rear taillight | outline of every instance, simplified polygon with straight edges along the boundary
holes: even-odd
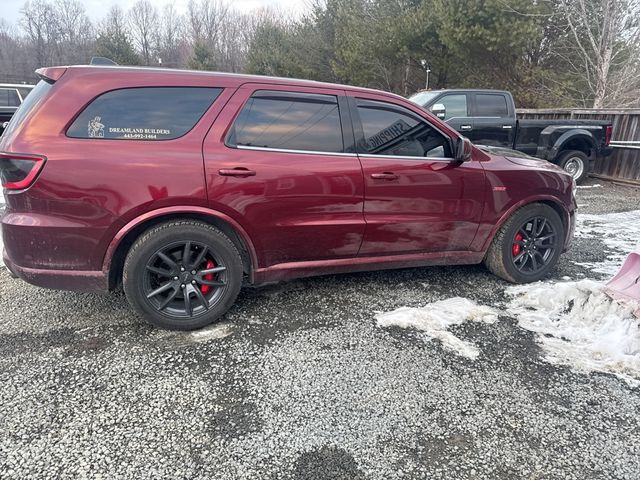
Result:
[[[35,180],[45,163],[45,158],[40,156],[20,154],[0,153],[0,178],[2,186],[9,190],[20,190],[29,187]]]
[[[607,125],[605,131],[605,146],[609,146],[611,141],[612,133],[613,128],[612,125]]]

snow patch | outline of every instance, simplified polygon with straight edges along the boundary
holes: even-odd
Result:
[[[455,297],[444,300],[433,302],[421,308],[402,307],[390,312],[379,313],[375,316],[378,327],[387,327],[396,326],[402,328],[413,328],[425,332],[429,339],[439,339],[444,348],[455,352],[462,356],[472,359],[478,358],[479,349],[473,344],[457,337],[447,329],[451,326],[461,324],[467,321],[473,321],[487,323],[494,323],[497,319],[497,311],[487,306],[481,306],[465,298]]]
[[[632,304],[619,304],[604,293],[604,284],[591,280],[582,280],[577,282],[539,283],[506,288],[506,293],[512,297],[506,312],[516,317],[521,327],[538,334],[538,340],[546,353],[546,360],[552,363],[568,365],[579,371],[587,372],[596,371],[613,374],[633,385],[640,385],[640,322],[632,313],[637,306]]]
[[[579,185],[575,188],[580,189],[588,189],[596,188],[600,188],[604,187],[600,184],[595,184],[593,185]]]
[[[589,263],[585,262],[574,262],[578,265],[588,268],[597,273],[609,275],[615,275],[629,253],[640,249],[640,210],[599,215],[591,214],[578,214],[575,236],[590,239],[600,239],[605,245],[606,258],[604,262]]]
[[[213,339],[221,339],[227,337],[233,333],[233,328],[231,324],[225,323],[220,324],[215,324],[211,326],[195,331],[188,333],[190,339],[195,342],[198,343],[206,342]]]

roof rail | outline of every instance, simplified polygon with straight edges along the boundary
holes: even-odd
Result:
[[[90,65],[109,65],[113,66],[118,64],[112,60],[108,58],[99,56],[93,56],[90,61]]]

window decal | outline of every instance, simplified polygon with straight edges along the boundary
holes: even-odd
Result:
[[[96,116],[88,123],[88,136],[91,138],[104,138],[104,129],[105,125],[101,123],[101,116]]]

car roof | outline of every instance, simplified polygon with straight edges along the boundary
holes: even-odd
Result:
[[[111,65],[74,65],[67,67],[70,71],[84,70],[85,71],[102,71],[117,75],[121,74],[125,75],[129,73],[141,73],[153,75],[164,76],[169,75],[188,78],[189,77],[202,77],[219,78],[224,80],[226,86],[239,86],[246,83],[267,83],[277,85],[304,86],[320,88],[348,90],[358,92],[377,94],[383,94],[405,100],[401,96],[385,91],[367,88],[334,83],[322,82],[313,80],[279,77],[210,71],[188,70],[163,68],[149,67],[142,67]]]
[[[505,90],[487,89],[472,89],[461,88],[457,89],[450,89],[428,90],[421,90],[416,92],[411,96],[421,93],[433,93],[437,94],[446,93],[492,93],[509,94],[510,92]]]

